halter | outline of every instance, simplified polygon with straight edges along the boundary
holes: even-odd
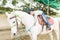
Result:
[[[9,19],[11,19],[15,18],[16,22],[17,28],[18,30],[18,24],[16,16],[14,16]],[[15,21],[13,22],[14,24],[15,22]]]

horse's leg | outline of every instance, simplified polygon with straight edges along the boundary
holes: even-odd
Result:
[[[52,40],[53,40],[53,36],[52,33],[53,32],[49,33],[49,35],[51,39]]]
[[[56,34],[57,40],[59,40],[59,28],[56,28],[54,29]]]
[[[57,40],[59,40],[59,21],[57,22],[56,23],[54,27],[54,32],[55,30]]]
[[[37,35],[33,34],[31,36],[31,40],[37,40]]]

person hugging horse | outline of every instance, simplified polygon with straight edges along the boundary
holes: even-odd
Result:
[[[35,10],[37,11],[41,11],[41,13],[39,13],[38,17],[37,15],[38,20],[41,20],[42,17],[42,19],[45,23],[46,27],[47,25],[47,30],[51,30],[51,26],[50,28],[51,25],[48,21],[48,20],[43,11],[39,10]],[[34,10],[30,9],[26,12],[29,14],[33,16],[34,16],[35,12]],[[39,23],[41,23],[40,21]],[[42,26],[43,26],[43,25],[42,24]],[[42,28],[42,30],[43,30],[43,29]]]

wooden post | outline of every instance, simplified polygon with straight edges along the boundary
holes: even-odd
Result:
[[[48,0],[47,11],[47,15],[49,15],[49,0]]]

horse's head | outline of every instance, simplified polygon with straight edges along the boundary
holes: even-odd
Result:
[[[21,24],[20,20],[19,22],[20,18],[18,18],[15,14],[14,16],[14,12],[9,12],[11,13],[7,12],[5,13],[7,17],[7,21],[8,21],[11,27],[11,32],[13,35],[17,33],[17,29],[20,24]],[[19,19],[19,20],[18,20],[18,19]],[[18,25],[18,24],[19,24],[19,25]]]
[[[7,12],[5,13],[7,17],[7,21],[9,22],[10,26],[12,26],[16,24],[15,16],[10,12]]]
[[[21,18],[17,16],[13,13],[16,13],[14,11],[12,12],[5,12],[6,15],[8,19],[8,21],[12,26],[14,22],[15,23],[17,19],[17,23],[19,23],[20,25]]]

